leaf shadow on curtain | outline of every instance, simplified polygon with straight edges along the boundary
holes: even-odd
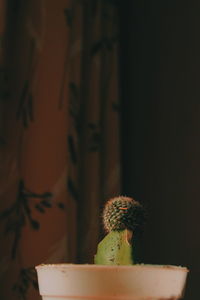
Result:
[[[0,233],[1,243],[0,276],[1,280],[0,293],[1,299],[39,299],[36,274],[33,267],[39,263],[67,262],[92,263],[98,240],[102,234],[100,216],[104,201],[120,192],[120,162],[118,64],[118,1],[85,1],[21,0],[17,1],[2,1],[0,32],[0,104],[1,108],[0,123],[0,157],[1,161],[0,178]]]

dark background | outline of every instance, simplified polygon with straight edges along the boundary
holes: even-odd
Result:
[[[141,244],[140,254],[141,258],[145,263],[172,264],[187,266],[190,270],[185,299],[190,300],[200,299],[199,287],[200,277],[200,16],[200,1],[152,1],[132,0],[121,3],[121,74],[122,88],[121,92],[122,102],[122,139],[123,179],[123,194],[132,196],[144,204],[148,212],[148,219]]]

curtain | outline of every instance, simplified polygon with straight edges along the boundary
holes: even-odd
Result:
[[[33,266],[43,263],[71,262],[76,263],[92,263],[97,244],[102,233],[100,215],[105,200],[120,193],[120,136],[118,48],[118,2],[109,0],[17,0],[0,0],[0,7],[0,213],[0,298],[12,300],[23,299],[40,299],[37,286],[37,278]]]

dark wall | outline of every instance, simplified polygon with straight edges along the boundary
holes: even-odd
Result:
[[[200,299],[199,283],[200,273],[200,16],[200,1],[194,1],[185,3],[180,1],[147,1],[136,0],[123,2],[121,9],[121,58],[122,102],[122,147],[123,169],[123,193],[134,197],[145,204],[149,215],[140,251],[141,259],[147,263],[174,264],[187,266],[191,269],[185,299],[190,300]]]

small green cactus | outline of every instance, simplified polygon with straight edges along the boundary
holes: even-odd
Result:
[[[103,240],[99,243],[98,247],[97,252],[94,259],[95,264],[112,265],[129,265],[134,263],[133,254],[133,237],[135,233],[139,230],[144,221],[144,211],[142,206],[138,202],[131,198],[127,197],[120,196],[115,198],[110,199],[106,204],[103,213],[103,222],[105,230],[108,233]]]

